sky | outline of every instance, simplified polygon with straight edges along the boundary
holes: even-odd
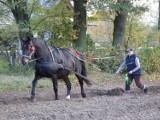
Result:
[[[137,3],[138,5],[145,4],[147,7],[148,5],[149,11],[145,13],[144,14],[142,18],[142,21],[146,24],[153,25],[157,25],[158,23],[158,6],[159,8],[158,4],[159,5],[157,1],[159,0],[137,0]]]
[[[138,5],[140,5],[145,4],[143,5],[148,6],[149,10],[148,12],[144,13],[143,18],[142,16],[142,21],[146,24],[152,25],[156,25],[158,22],[158,3],[157,1],[159,0],[134,0],[137,2],[134,2]],[[46,7],[48,7],[52,6],[53,2],[52,0],[50,0],[50,2],[47,1],[49,0],[40,0],[41,4],[42,4]],[[54,0],[54,4],[56,3],[56,4],[61,0]]]

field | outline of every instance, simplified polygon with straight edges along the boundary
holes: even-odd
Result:
[[[160,120],[160,81],[156,80],[152,80],[148,77],[144,76],[141,81],[149,86],[149,90],[148,94],[145,94],[135,86],[135,83],[132,84],[132,92],[126,95],[123,90],[124,86],[124,82],[120,76],[116,77],[104,73],[98,72],[90,73],[88,77],[95,82],[90,88],[85,85],[86,92],[87,94],[87,98],[82,98],[80,94],[79,84],[76,80],[72,81],[72,87],[71,100],[66,100],[65,97],[66,91],[65,84],[59,80],[59,90],[60,100],[56,101],[54,99],[54,95],[52,87],[51,81],[46,79],[39,81],[37,88],[36,97],[36,101],[32,104],[29,99],[30,97],[30,89],[32,77],[9,76],[5,75],[0,75],[1,83],[0,88],[1,86],[0,97],[0,120]],[[11,87],[14,85],[14,88]]]

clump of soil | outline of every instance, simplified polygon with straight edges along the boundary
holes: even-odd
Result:
[[[94,94],[101,95],[117,96],[123,95],[124,91],[122,88],[115,88],[110,90],[100,89],[94,89],[90,91]]]

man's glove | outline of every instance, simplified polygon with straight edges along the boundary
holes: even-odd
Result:
[[[118,75],[119,71],[117,71],[113,74],[116,76]]]

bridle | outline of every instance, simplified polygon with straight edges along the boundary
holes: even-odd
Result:
[[[28,48],[30,52],[30,55],[26,56],[28,55],[23,55],[21,56],[28,59],[27,63],[36,61],[37,60],[44,57],[45,56],[40,56],[40,57],[35,59],[31,59],[33,54],[35,53],[36,49],[37,48],[33,45],[33,41],[31,41],[30,40],[29,45],[28,47],[30,48]],[[54,60],[53,53],[52,52],[55,50],[51,50],[51,49],[48,44],[46,44],[49,50],[48,54],[49,53],[51,53],[51,54],[53,62],[57,64],[62,66],[62,68],[74,73],[79,76],[80,76],[85,79],[89,80],[87,77],[80,74],[71,69],[66,66],[62,64],[56,63]],[[78,59],[84,62],[87,62],[78,57],[73,54],[74,53],[69,52],[69,53]],[[94,81],[91,82],[96,83]]]
[[[36,50],[35,46],[34,46],[32,41],[30,41],[28,47],[29,53],[31,54],[27,55],[22,54],[21,57],[24,57],[24,61],[28,63],[29,62],[31,61],[32,57],[32,56],[35,52]]]
[[[32,54],[33,56],[36,51],[36,47],[34,45],[32,39],[29,43],[28,49],[30,53],[30,55],[26,56],[28,55],[22,55],[24,54],[20,55],[25,58],[23,59],[27,58],[27,63],[36,61],[37,60],[44,57],[45,56],[40,56],[39,58],[33,59],[32,58]],[[51,49],[49,45],[48,45],[46,41],[44,41],[46,45],[48,48],[49,52],[47,53],[50,53],[52,58],[52,62],[56,61],[55,60],[55,59],[52,52],[55,50],[53,49],[52,51]],[[78,59],[84,62],[86,62],[86,61],[78,57],[71,52],[69,50],[68,53],[69,53]],[[72,49],[76,52],[77,54],[76,50]],[[78,53],[78,55],[79,55],[79,54]]]
[[[32,55],[35,53],[36,49],[37,48],[33,45],[33,41],[30,41],[29,44],[28,49],[30,53],[30,55],[24,55],[22,54],[21,56],[28,59],[27,62],[30,63],[28,62],[33,62],[39,59],[44,57],[45,56],[38,57],[40,58],[32,59]],[[54,57],[52,52],[55,50],[51,50],[51,49],[47,43],[45,41],[45,43],[48,48],[49,52],[47,53],[50,53],[52,58],[53,63],[55,61],[54,58]]]

